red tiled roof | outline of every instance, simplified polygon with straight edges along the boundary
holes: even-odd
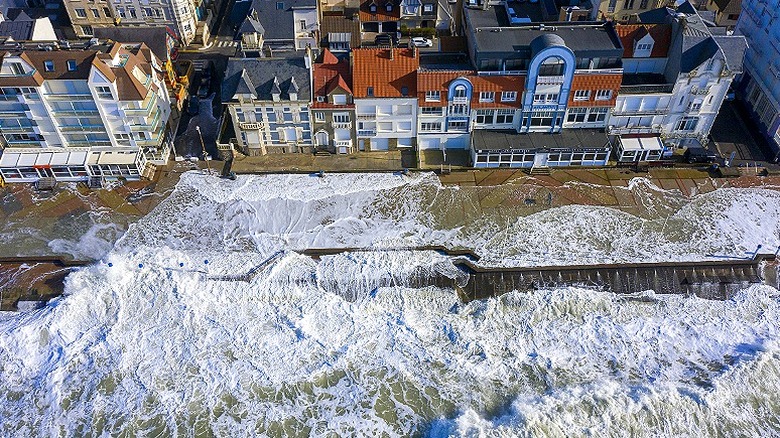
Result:
[[[473,88],[471,107],[476,109],[483,108],[519,108],[521,104],[521,98],[525,83],[525,76],[478,76],[472,71],[420,71],[417,73],[418,101],[419,106],[441,106],[446,105],[448,88],[451,81],[461,76],[472,82]],[[512,102],[501,102],[500,94],[504,91],[517,91],[517,99]],[[434,91],[439,90],[442,99],[438,102],[426,102],[425,96],[427,91]],[[479,93],[484,91],[491,91],[495,93],[494,102],[479,102]]]
[[[327,97],[333,90],[339,87],[351,95],[352,91],[351,88],[352,77],[348,61],[338,59],[329,51],[325,49],[322,54],[320,62],[313,64],[313,71],[314,93],[315,100],[312,106],[315,108],[327,108],[336,106],[327,102],[316,102],[317,96]]]
[[[414,49],[377,49],[362,48],[353,50],[353,84],[354,96],[358,98],[369,97],[367,91],[369,87],[373,87],[373,97],[382,97],[391,98],[404,97],[401,92],[403,87],[408,88],[408,97],[416,97],[417,83],[417,76],[416,71],[419,66],[419,57]]]
[[[671,39],[672,29],[670,24],[617,24],[615,28],[624,48],[623,58],[632,58],[635,42],[649,32],[654,41],[653,49],[650,56],[652,58],[658,58],[667,57]]]
[[[369,0],[361,3],[359,15],[360,22],[377,22],[398,21],[400,18],[400,7],[392,0]],[[376,11],[374,14],[370,9],[371,4],[376,4]],[[386,8],[388,3],[393,5],[392,11],[388,12]]]
[[[614,107],[622,80],[622,74],[589,75],[575,74],[572,82],[568,105],[570,107]],[[574,101],[574,95],[576,90],[590,90],[590,95],[588,100],[580,101],[581,100]],[[612,90],[611,97],[609,100],[595,100],[597,90],[604,90],[607,89]]]

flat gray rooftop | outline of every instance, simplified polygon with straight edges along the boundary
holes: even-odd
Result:
[[[531,42],[539,36],[552,33],[562,38],[566,46],[576,52],[615,51],[617,57],[622,54],[622,46],[613,28],[607,24],[577,25],[564,25],[548,26],[543,30],[537,25],[532,25],[505,27],[498,29],[480,29],[478,25],[474,30],[476,42],[480,50],[491,52],[510,52],[529,47]]]
[[[608,146],[608,139],[603,129],[563,129],[561,133],[517,133],[513,130],[473,130],[472,135],[474,150],[525,150],[548,149],[603,149]]]

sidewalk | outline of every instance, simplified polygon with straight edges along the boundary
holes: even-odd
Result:
[[[360,152],[348,155],[340,155],[318,156],[309,153],[293,154],[270,154],[263,156],[256,156],[252,157],[237,155],[233,162],[232,170],[238,174],[251,174],[293,172],[316,172],[322,170],[329,172],[376,172],[399,171],[404,168],[404,161],[401,151],[389,151],[387,152]]]

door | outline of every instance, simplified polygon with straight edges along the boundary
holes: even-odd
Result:
[[[323,150],[328,149],[329,145],[330,147],[329,137],[328,133],[325,131],[320,131],[315,135],[315,139],[316,143],[318,149]]]
[[[547,152],[536,152],[535,156],[534,157],[533,167],[545,167],[548,165],[549,153]]]

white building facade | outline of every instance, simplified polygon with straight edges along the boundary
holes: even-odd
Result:
[[[5,54],[0,65],[0,143],[2,147],[0,158],[0,174],[7,182],[34,182],[42,178],[66,181],[81,181],[91,177],[136,179],[153,174],[156,165],[165,165],[170,153],[170,142],[166,135],[170,106],[167,90],[160,74],[161,64],[145,45],[114,44],[106,50],[68,51],[25,51]]]

